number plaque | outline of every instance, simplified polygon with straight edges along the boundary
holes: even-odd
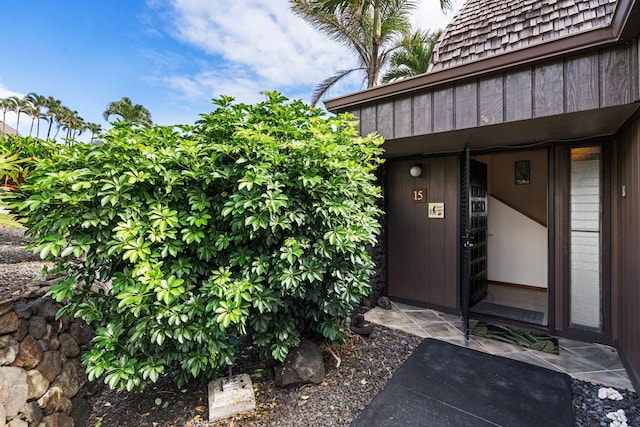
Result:
[[[426,195],[427,194],[426,189],[420,188],[414,188],[412,191],[412,201],[415,203],[426,203],[427,200]]]

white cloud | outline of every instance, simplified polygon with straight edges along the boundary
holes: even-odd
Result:
[[[197,0],[175,0],[173,4],[175,16],[176,37],[203,50],[212,55],[216,55],[234,64],[240,65],[257,79],[263,82],[261,87],[292,87],[297,85],[318,82],[337,68],[352,66],[353,60],[347,49],[329,40],[291,12],[289,2],[285,0],[260,1],[256,0],[238,0],[231,2],[204,2]]]
[[[20,93],[12,91],[4,86],[4,85],[0,80],[0,99],[7,98],[12,96],[16,96],[19,98],[21,98],[25,96],[25,94]]]
[[[448,23],[452,20],[457,12],[461,7],[465,0],[452,0],[452,8],[450,11],[444,12],[440,9],[440,2],[437,0],[422,0],[412,15],[412,25],[417,28],[428,30],[444,29]]]
[[[243,102],[254,102],[262,98],[259,91],[277,88],[290,98],[301,97],[308,101],[314,86],[338,70],[351,68],[356,65],[355,57],[347,48],[336,43],[293,14],[288,0],[243,0],[225,1],[171,0],[174,37],[200,49],[215,58],[221,58],[225,64],[222,69],[217,65],[204,68],[190,76],[168,76],[161,82],[190,99],[212,98],[222,94],[230,95]],[[414,13],[412,21],[415,26],[426,29],[443,28],[455,14],[451,12],[445,15],[440,9],[438,0],[423,0]],[[358,78],[352,80],[345,86],[351,91],[360,89]],[[454,9],[458,9],[463,0],[454,0]],[[337,88],[331,92],[337,94]]]

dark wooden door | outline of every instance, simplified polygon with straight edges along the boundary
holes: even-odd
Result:
[[[461,168],[460,214],[461,232],[460,265],[461,269],[460,284],[461,310],[467,338],[469,331],[469,308],[487,296],[487,168],[486,164],[470,159],[470,153],[467,146],[462,157]]]

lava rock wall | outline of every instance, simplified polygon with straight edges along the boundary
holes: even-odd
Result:
[[[54,319],[61,306],[51,299],[36,294],[32,298],[21,297],[0,302],[0,426],[50,427],[84,426],[88,418],[90,407],[86,399],[93,384],[88,383],[84,367],[81,363],[80,356],[89,346],[94,333],[92,328],[81,320]]]

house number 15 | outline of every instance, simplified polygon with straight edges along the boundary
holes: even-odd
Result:
[[[412,201],[415,203],[426,203],[426,189],[413,189],[412,192]]]

